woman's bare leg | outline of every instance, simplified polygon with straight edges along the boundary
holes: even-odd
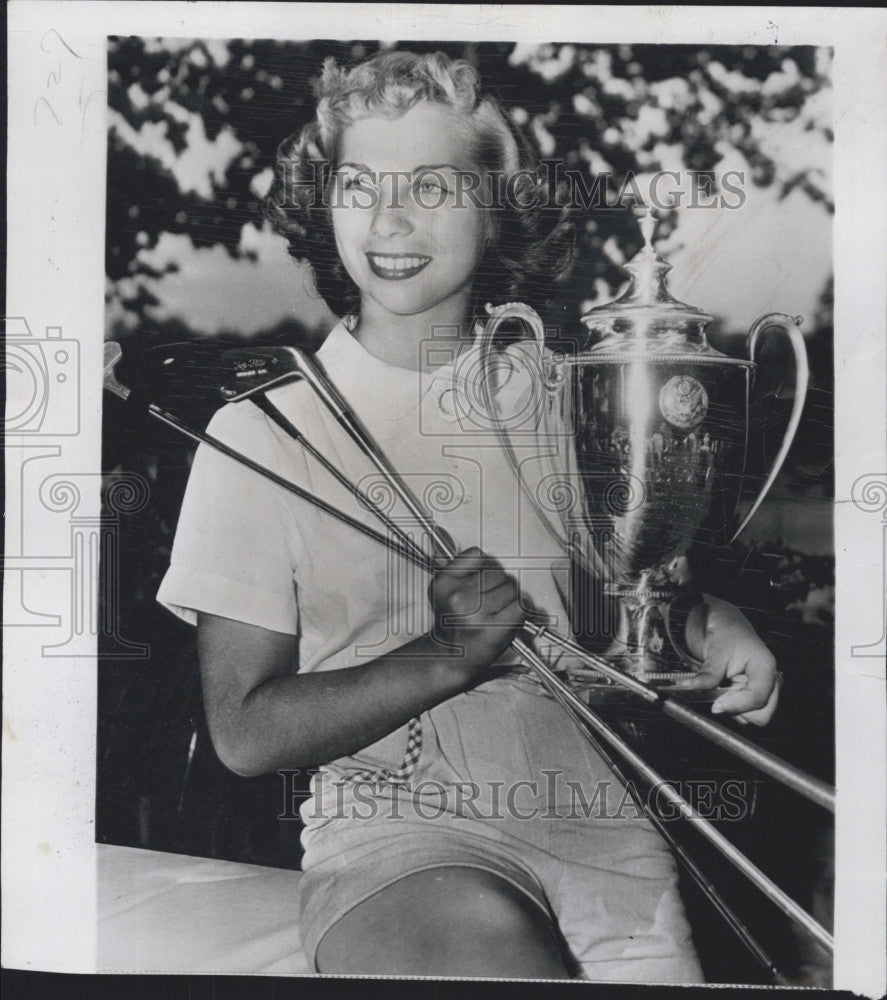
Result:
[[[554,928],[539,907],[507,881],[485,870],[454,866],[432,869],[402,878],[358,905],[328,930],[317,947],[316,962],[321,973],[566,979],[570,978],[561,957]]]

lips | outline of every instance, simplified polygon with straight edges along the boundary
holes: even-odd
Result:
[[[400,254],[381,254],[368,252],[366,255],[370,268],[375,275],[386,280],[406,280],[418,274],[430,263],[432,258],[420,255]]]

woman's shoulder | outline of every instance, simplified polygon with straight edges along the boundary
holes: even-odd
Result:
[[[224,405],[215,413],[207,426],[207,433],[228,441],[230,437],[241,438],[246,438],[255,433],[265,422],[264,415],[257,405],[250,400],[246,399],[238,402],[228,403]]]
[[[263,410],[250,399],[226,404],[215,413],[207,428],[208,433],[228,441],[232,439],[246,443],[253,443],[264,438],[270,440],[275,437],[272,422]],[[304,382],[300,380],[275,387],[266,393],[267,399],[289,419],[310,418],[316,409],[311,388]]]
[[[211,434],[228,434],[248,440],[254,435],[270,430],[270,421],[264,412],[250,398],[238,402],[228,403],[217,410],[206,430]],[[267,390],[267,396],[275,406],[291,419],[300,415],[311,416],[315,411],[313,392],[303,380],[295,375],[292,381],[281,383]],[[335,352],[330,350],[328,345],[337,343],[337,335],[341,336],[339,328],[346,329],[341,319],[332,328],[321,343],[321,348],[315,352],[319,360],[324,359],[327,363],[336,357]],[[325,358],[325,354],[330,354],[331,358]],[[327,351],[322,350],[327,344]]]

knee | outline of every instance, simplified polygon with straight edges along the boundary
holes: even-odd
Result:
[[[453,867],[428,870],[402,879],[351,911],[327,932],[317,948],[316,961],[321,972],[520,978],[568,978],[553,925],[545,913],[521,891],[499,877],[479,869]]]
[[[539,907],[523,892],[504,879],[480,869],[455,868],[429,872],[430,880],[429,897],[434,898],[437,913],[444,924],[453,928],[454,933],[461,938],[480,936],[498,937],[503,934],[518,934],[544,923],[546,919]]]
[[[549,916],[523,892],[501,878],[483,870],[448,869],[431,874],[437,889],[429,892],[429,902],[436,907],[434,941],[428,943],[439,961],[453,970],[452,974],[514,978],[567,978],[567,972],[562,957],[562,944]]]

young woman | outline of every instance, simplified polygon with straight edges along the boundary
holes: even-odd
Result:
[[[529,611],[567,632],[562,557],[542,524],[524,504],[505,456],[471,412],[465,383],[476,369],[475,323],[484,303],[520,300],[539,306],[571,255],[570,233],[530,205],[530,160],[494,101],[480,95],[472,66],[442,57],[390,51],[347,72],[328,62],[318,86],[317,120],[280,149],[281,173],[268,205],[294,256],[311,262],[319,292],[342,318],[316,354],[327,373],[460,551],[427,581],[383,547],[204,447],[197,452],[160,601],[196,624],[207,717],[219,757],[243,776],[324,763],[304,809],[301,935],[308,956],[322,972],[690,982],[701,981],[668,849],[645,819],[629,809],[608,767],[508,648]],[[705,664],[698,685],[734,681],[715,708],[760,724],[769,720],[778,697],[774,661],[741,614],[712,600],[706,629],[691,619],[687,639]],[[220,410],[209,430],[286,477],[375,526],[374,516],[248,401]],[[309,439],[410,531],[415,526],[388,496],[368,460],[351,444],[304,382],[273,389],[269,397]]]

